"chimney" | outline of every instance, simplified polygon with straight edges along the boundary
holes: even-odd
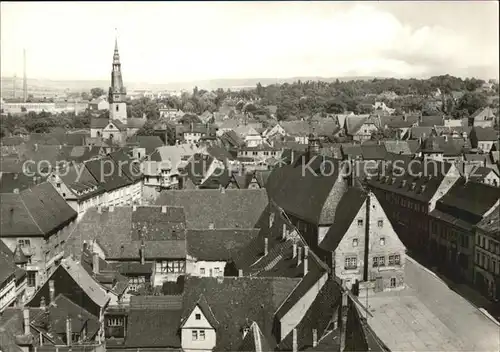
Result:
[[[306,276],[308,272],[308,247],[304,247],[304,276]]]
[[[238,271],[238,277],[243,277],[243,271],[244,270],[240,269]]]
[[[54,280],[49,280],[49,300],[50,298],[49,304],[53,304],[55,300],[55,291]]]
[[[292,334],[292,352],[298,352],[297,334],[297,330],[298,329],[294,328]]]
[[[109,212],[113,212],[114,210],[114,206],[109,206],[108,210]]]
[[[167,212],[167,206],[162,206],[161,209],[161,213],[162,213],[166,214]]]
[[[214,229],[215,229],[214,223],[209,223],[209,229],[213,230]]]
[[[99,274],[99,257],[97,252],[93,251],[92,254],[92,263],[93,273],[95,274]]]
[[[97,207],[97,211],[100,215],[102,212],[102,207],[100,206]]]
[[[38,149],[38,144],[35,143],[34,146],[34,150],[37,151]]]
[[[298,249],[297,256],[297,266],[300,266],[302,262],[302,247],[299,246],[297,249]]]
[[[282,239],[285,240],[287,235],[287,227],[285,223],[284,223],[282,227]]]
[[[16,187],[13,191],[14,194],[19,194],[19,189],[17,188]]]
[[[267,256],[268,254],[268,238],[266,238],[268,237],[264,238],[264,256]]]
[[[297,244],[295,243],[293,243],[293,259],[296,258],[297,254]]]
[[[86,251],[88,248],[88,244],[85,240],[83,243],[83,251]]]
[[[43,295],[40,300],[40,307],[43,311],[44,310],[46,309],[46,305],[45,298]]]
[[[132,206],[132,210],[134,213],[137,209],[137,206],[135,205]]]
[[[23,310],[24,326],[24,333],[25,335],[29,335],[30,333],[30,323],[29,310],[28,308],[24,308]]]
[[[316,347],[318,342],[317,339],[317,329],[313,329],[312,332],[312,347],[314,348]]]
[[[145,245],[144,241],[141,242],[140,255],[140,262],[143,266],[145,263]]]
[[[225,189],[221,184],[220,189],[221,193],[224,194],[225,194]]]
[[[67,346],[71,346],[72,340],[72,328],[71,317],[68,316],[66,320],[66,332]]]

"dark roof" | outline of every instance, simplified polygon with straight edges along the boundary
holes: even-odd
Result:
[[[319,342],[322,337],[328,333],[326,330],[330,321],[334,318],[334,312],[340,303],[341,297],[341,287],[333,280],[328,280],[320,291],[300,322],[296,327],[297,333],[298,350],[302,350],[312,346],[313,335],[312,330],[317,329],[317,338]],[[288,351],[292,350],[292,337],[293,333],[291,331],[286,337],[285,335],[279,345],[279,349]],[[329,351],[329,349],[319,350],[316,351]]]
[[[77,214],[58,193],[50,183],[45,182],[23,191],[19,194],[3,194],[1,205],[1,232],[2,236],[41,236],[46,235],[63,227],[77,216]]]
[[[287,283],[295,279],[277,278],[240,277],[209,278],[186,277],[183,306],[183,317],[189,315],[202,294],[206,299],[208,305],[218,323],[216,331],[217,340],[215,350],[220,351],[237,351],[242,342],[243,328],[250,326],[250,322],[255,321],[262,329],[263,334],[272,350],[277,342],[272,334],[274,313],[290,293],[293,287]]]
[[[93,315],[67,298],[65,295],[60,294],[55,298],[55,302],[47,307],[46,311],[43,311],[32,320],[32,324],[38,328],[50,334],[50,336],[56,340],[56,342],[60,341],[59,334],[65,334],[66,330],[66,320],[68,316],[71,318],[72,331],[79,334],[83,329],[86,324],[87,328],[87,340],[91,340],[95,336],[99,329],[99,318]]]
[[[85,166],[92,175],[107,192],[109,192],[119,188],[127,186],[132,184],[132,180],[121,170],[126,167],[119,168],[118,164],[109,156],[99,159],[85,162]]]
[[[342,153],[345,159],[349,158],[354,159],[362,157],[363,151],[362,153],[361,145],[355,144],[341,144],[341,147]]]
[[[15,276],[16,267],[13,254],[7,246],[0,239],[0,285],[2,284],[11,277]]]
[[[363,160],[384,160],[386,157],[387,152],[385,147],[386,146],[382,144],[378,145],[379,144],[371,145],[366,145],[362,144],[361,147],[362,154]]]
[[[431,136],[431,135],[433,131],[433,127],[431,126],[420,126],[416,127],[412,127],[410,131],[410,138],[412,139],[416,139],[423,138]]]
[[[127,141],[127,145],[131,145],[143,148],[145,148],[148,155],[155,151],[155,149],[164,145],[164,144],[159,136],[136,136],[138,135],[130,137]]]
[[[493,210],[490,214],[482,219],[476,226],[483,232],[488,234],[492,236],[498,240],[500,240],[500,210],[497,205],[497,208]]]
[[[245,143],[241,138],[234,130],[230,130],[223,133],[224,134],[220,137],[223,143],[231,147],[239,148],[240,147],[245,145]]]
[[[497,141],[498,139],[498,134],[496,130],[494,128],[490,127],[473,127],[472,132],[475,136],[475,138],[479,141]]]
[[[90,128],[97,129],[102,129],[106,127],[110,121],[108,118],[91,118],[90,124]]]
[[[308,222],[315,224],[328,224],[333,222],[333,213],[337,203],[340,199],[340,195],[330,194],[337,183],[339,176],[340,161],[318,155],[311,163],[305,162],[305,155],[293,165],[288,165],[274,169],[270,175],[266,187],[269,197],[288,213]],[[308,169],[302,170],[305,165],[309,165],[309,167],[313,172]]]
[[[380,120],[380,124],[382,128],[406,128],[410,127],[414,124],[418,123],[419,116],[415,115],[383,115],[379,116]]]
[[[239,352],[257,352],[272,351],[272,350],[268,342],[257,323],[252,322],[249,329],[248,333],[244,337],[240,346],[238,349]]]
[[[24,143],[25,142],[23,138],[19,136],[14,136],[10,137],[6,137],[0,138],[0,144],[3,146],[16,146]]]
[[[117,262],[113,263],[110,263],[111,268],[112,267],[121,274],[126,276],[135,275],[151,275],[153,268],[153,263],[149,262],[149,263],[142,264],[139,262]]]
[[[342,197],[337,207],[335,214],[335,220],[333,224],[329,229],[324,239],[320,244],[320,248],[321,248],[327,251],[333,251],[335,250],[354,220],[354,218],[367,198],[367,194],[363,191],[356,188],[350,188]]]
[[[239,250],[248,245],[258,234],[260,230],[252,228],[253,229],[239,229],[187,230],[187,253],[198,260],[207,261],[227,261],[233,258]]]
[[[222,147],[214,145],[215,146],[208,146],[207,149],[207,153],[218,160],[224,162],[224,163],[228,160],[232,160],[234,159],[230,152],[229,151]]]
[[[117,165],[117,170],[119,165],[121,165],[122,174],[132,181],[136,181],[142,178],[142,174],[141,170],[140,165],[137,160],[134,160],[127,152],[125,148],[109,153],[109,157],[115,161],[115,165]]]
[[[211,165],[214,161],[214,159],[212,156],[205,154],[197,153],[193,155],[184,169],[187,176],[192,181],[194,185],[199,185],[207,174],[209,170]]]
[[[367,182],[370,186],[402,195],[425,203],[429,202],[436,192],[444,177],[450,170],[452,164],[433,161],[420,161],[416,163],[412,163],[410,158],[400,155],[394,160],[392,160],[393,163],[399,160],[397,167],[387,163],[386,167],[380,170],[378,175],[372,178]],[[458,177],[458,170],[455,175]],[[403,171],[397,169],[401,167]]]
[[[467,182],[461,177],[436,204],[436,209],[454,216],[470,223],[474,225],[480,221],[486,212],[492,208],[497,203],[500,198],[500,188],[477,182]]]
[[[2,173],[0,180],[0,193],[13,193],[15,189],[21,191],[26,189],[34,185],[45,181],[46,177],[44,177],[37,175],[33,177],[28,176],[24,173]]]
[[[420,127],[426,127],[441,126],[444,124],[444,120],[443,116],[438,116],[440,115],[436,116],[422,116],[420,121],[419,124]]]
[[[125,347],[149,348],[147,347],[177,348],[181,348],[181,339],[179,327],[182,311],[181,309],[149,308],[145,309],[139,308],[131,308],[128,317],[128,325],[127,334],[125,342]]]
[[[216,167],[211,174],[203,180],[199,185],[199,189],[218,189],[221,187],[226,188],[230,180],[230,173],[228,169],[221,167]]]
[[[185,258],[186,252],[186,245],[182,228],[184,225],[176,221],[169,221],[153,220],[152,217],[168,216],[161,212],[161,207],[148,207],[150,218],[144,218],[140,221],[136,218],[132,207],[114,207],[112,212],[110,208],[94,209],[89,209],[79,222],[70,240],[76,252],[83,247],[83,241],[91,243],[94,239],[103,250],[107,259],[116,258],[134,260],[139,260],[141,243],[138,232],[142,230],[142,226],[146,225],[147,230],[144,234],[145,256],[146,260],[160,258]],[[147,214],[148,210],[143,210],[138,206],[136,210]],[[72,247],[69,242],[67,247]]]
[[[22,250],[19,244],[18,244],[15,249],[13,255],[14,263],[17,264],[24,264],[28,263],[29,260],[28,259]]]
[[[253,228],[257,223],[263,211],[269,202],[265,189],[249,190],[228,190],[223,191],[217,190],[170,190],[162,192],[156,202],[157,205],[164,205],[184,207],[186,218],[186,225],[188,229],[204,229],[209,228],[211,223],[216,228]]]

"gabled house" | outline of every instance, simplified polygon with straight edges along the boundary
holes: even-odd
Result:
[[[470,139],[472,147],[477,149],[485,153],[489,153],[491,150],[495,142],[498,141],[498,133],[494,128],[490,127],[473,127],[470,135]]]
[[[85,215],[79,223],[71,239],[71,247],[78,251],[85,247],[83,241],[93,245],[92,249],[112,266],[117,265],[113,263],[128,263],[119,270],[122,275],[129,277],[129,284],[136,285],[139,276],[142,282],[151,286],[160,286],[165,282],[176,281],[179,276],[186,273],[186,242],[184,210],[178,207],[132,206],[134,207],[115,207],[91,209]],[[133,272],[128,276],[127,265],[131,271],[133,265],[142,270],[150,268],[149,275],[139,275]],[[151,277],[148,284],[146,277]]]
[[[475,237],[474,226],[494,211],[500,201],[500,188],[487,185],[483,183],[469,182],[462,178],[454,184],[452,188],[436,202],[436,207],[430,214],[430,236],[429,247],[435,264],[443,269],[453,278],[462,278],[471,283],[473,282],[474,260],[474,249]]]
[[[62,248],[74,227],[77,214],[57,192],[51,184],[46,182],[23,191],[18,194],[3,194],[1,204],[1,225],[0,238],[13,253],[19,245],[28,262],[25,268],[27,272],[27,295],[29,295],[44,282],[47,277],[54,271],[62,257]]]
[[[345,131],[346,135],[350,136],[353,140],[358,142],[362,142],[366,140],[370,140],[373,133],[378,131],[378,127],[379,123],[377,115],[365,116],[358,116],[347,116],[345,123]]]
[[[476,127],[489,127],[493,128],[495,125],[495,115],[493,111],[490,107],[484,107],[486,108],[479,109],[474,112],[469,119],[469,125]]]
[[[260,146],[263,142],[264,140],[259,132],[254,128],[250,125],[240,125],[234,129],[234,131],[238,136],[244,140],[247,147],[256,147]]]
[[[366,192],[356,188],[350,188],[342,197],[336,210],[334,223],[330,228],[320,246],[324,250],[332,253],[331,264],[336,276],[349,288],[358,281],[372,281],[380,291],[384,290],[399,289],[404,287],[404,264],[406,252],[406,248],[397,235],[376,196],[370,192]]]
[[[124,143],[126,139],[127,135],[127,130],[126,126],[121,121],[117,120],[110,120],[106,118],[95,118],[91,119],[90,138],[96,138],[96,137],[111,141],[116,144]]]
[[[16,305],[23,305],[26,298],[26,288],[27,284],[26,279],[26,271],[22,268],[25,268],[28,261],[25,257],[19,245],[15,248],[14,253],[0,240],[0,314],[7,307],[13,304]]]

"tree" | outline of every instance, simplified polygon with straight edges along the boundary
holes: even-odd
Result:
[[[84,100],[90,100],[90,96],[88,92],[82,92],[81,95],[81,99]]]
[[[92,88],[90,91],[90,93],[93,99],[95,99],[105,94],[105,93],[104,89],[100,88]]]
[[[338,100],[331,100],[326,103],[325,110],[328,113],[336,113],[336,114],[345,112],[346,106],[342,101]]]
[[[481,92],[466,92],[459,101],[457,106],[458,110],[466,110],[470,116],[477,110],[486,107],[488,104],[487,96]]]
[[[143,126],[142,128],[138,130],[137,135],[146,136],[153,136],[155,132],[154,128],[155,124],[154,121],[150,120],[148,120]]]

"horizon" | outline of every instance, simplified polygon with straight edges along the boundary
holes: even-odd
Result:
[[[66,81],[109,81],[116,28],[118,28],[118,43],[125,85],[143,83],[151,84],[188,83],[200,81],[274,79],[278,80],[308,77],[329,79],[346,77],[409,78],[423,79],[445,74],[463,78],[499,79],[498,1],[464,2],[442,2],[426,2],[423,8],[419,2],[369,2],[365,4],[337,2],[251,2],[229,3],[225,2],[123,3],[1,3],[2,78],[23,75],[23,49],[26,49],[27,78],[35,80]],[[276,36],[274,28],[281,28]]]

